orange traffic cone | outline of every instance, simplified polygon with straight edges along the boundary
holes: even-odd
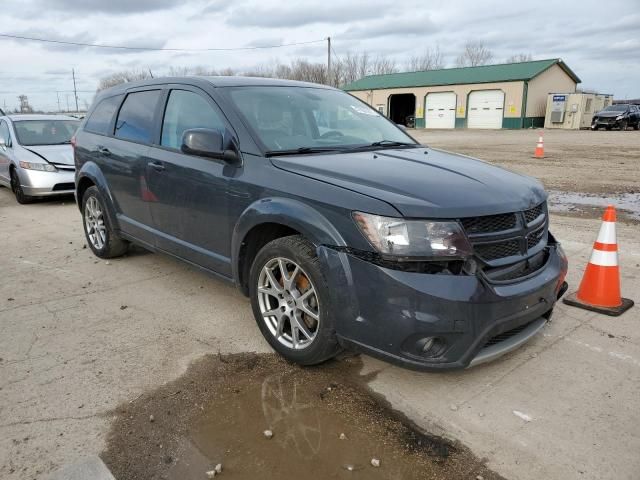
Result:
[[[541,159],[545,158],[544,152],[544,148],[543,135],[541,131],[537,142],[534,154],[534,158],[538,158]]]
[[[620,315],[633,306],[634,302],[630,299],[622,298],[620,292],[620,278],[615,227],[616,215],[615,207],[609,205],[604,212],[603,221],[588,264],[578,291],[570,295],[563,300],[566,304],[613,316]]]

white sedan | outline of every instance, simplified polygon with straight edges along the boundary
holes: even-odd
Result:
[[[37,197],[75,193],[74,181],[75,169],[71,139],[80,123],[76,118],[58,115],[15,114],[0,117],[0,184],[12,189],[18,202],[22,204],[29,203]]]

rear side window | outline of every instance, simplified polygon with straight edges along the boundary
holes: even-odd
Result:
[[[220,131],[224,131],[224,123],[221,117],[218,113],[204,98],[197,94],[189,91],[181,90],[172,90],[169,97],[166,108],[164,117],[162,130],[161,145],[172,148],[180,149],[182,142],[182,137],[185,130],[196,128],[202,128],[215,129]]]
[[[120,103],[122,96],[114,96],[103,100],[99,103],[85,123],[84,129],[90,132],[105,135],[110,134],[109,129],[114,115]]]
[[[131,93],[127,96],[120,110],[116,123],[115,136],[119,138],[145,143],[150,143],[153,134],[154,116],[156,107],[161,91],[159,90],[151,90]]]

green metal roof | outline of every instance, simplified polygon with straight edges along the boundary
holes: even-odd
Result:
[[[413,72],[408,72],[366,76],[341,88],[346,91],[369,90],[395,88],[449,85],[529,80],[535,77],[555,64],[559,65],[577,84],[581,81],[570,68],[560,59],[548,59],[535,61],[447,69]]]

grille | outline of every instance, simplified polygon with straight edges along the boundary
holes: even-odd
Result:
[[[52,190],[55,191],[59,191],[74,190],[75,186],[74,183],[59,183],[55,185],[54,186]]]
[[[543,204],[541,204],[537,206],[524,212],[526,223],[528,224],[532,222],[538,218],[543,212]]]
[[[468,234],[485,233],[495,232],[512,229],[516,226],[516,215],[512,213],[508,213],[506,214],[502,214],[486,216],[466,218],[461,219],[461,222]]]
[[[483,347],[484,348],[491,347],[489,346],[495,345],[511,338],[512,337],[517,335],[523,331],[531,322],[520,326],[492,337],[487,341]]]
[[[475,248],[476,253],[482,258],[486,260],[493,260],[520,254],[519,240],[515,239],[497,243],[476,245]]]
[[[545,231],[544,226],[539,229],[529,234],[528,238],[527,239],[527,248],[530,249],[534,247],[539,244],[542,239],[543,239]]]

